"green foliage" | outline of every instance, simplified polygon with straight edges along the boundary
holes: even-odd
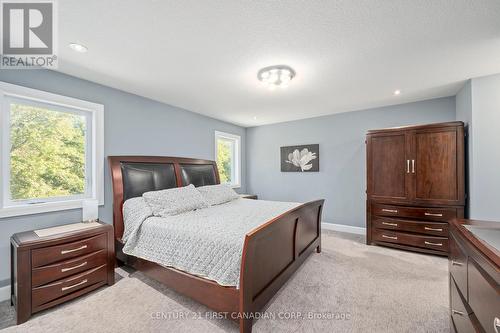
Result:
[[[231,183],[231,173],[232,151],[232,143],[226,140],[218,139],[217,142],[217,167],[219,171],[220,181],[222,183]]]
[[[83,194],[85,189],[85,118],[81,115],[59,112],[26,105],[10,104],[10,140],[11,144],[10,159],[10,188],[12,200],[43,198]]]

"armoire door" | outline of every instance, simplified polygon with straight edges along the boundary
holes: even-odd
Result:
[[[453,205],[460,205],[464,203],[464,186],[463,181],[458,181],[463,177],[463,142],[464,138],[463,133],[463,127],[444,127],[440,128],[418,129],[412,132],[411,136],[412,144],[411,170],[413,194],[412,199],[418,203],[427,203]]]
[[[386,200],[404,202],[410,200],[410,182],[408,178],[409,172],[409,157],[406,156],[410,146],[410,139],[408,135],[405,131],[372,134],[367,137],[367,165],[368,167],[367,188],[368,195],[373,199]]]

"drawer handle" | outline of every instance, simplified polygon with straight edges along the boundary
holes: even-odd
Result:
[[[396,227],[399,225],[397,223],[383,222],[381,223],[384,225],[394,226]]]
[[[459,266],[459,267],[463,266],[463,263],[461,263],[457,261],[452,260],[451,262],[452,266]]]
[[[82,267],[83,267],[88,264],[87,263],[86,261],[78,265],[72,267],[64,268],[61,269],[61,272],[65,272],[76,269]]]
[[[397,237],[396,236],[392,236],[382,235],[383,238],[394,239],[392,240],[397,240]]]
[[[425,212],[424,215],[427,216],[442,217],[443,217],[443,214],[441,213],[431,213]]]
[[[383,209],[380,211],[384,212],[397,213],[398,213],[398,210],[390,209]]]
[[[437,231],[441,232],[444,230],[440,228],[424,227],[425,230],[432,231]]]
[[[441,243],[436,243],[425,241],[423,242],[427,245],[440,246],[444,245]]]
[[[464,316],[466,315],[462,312],[457,310],[452,309],[452,314],[461,315],[459,316]]]
[[[65,291],[84,284],[88,282],[88,280],[86,279],[78,283],[70,286],[64,287],[61,288],[61,291]]]
[[[495,317],[494,320],[494,328],[496,333],[499,333],[500,323],[500,319],[497,317]]]
[[[61,250],[61,254],[65,254],[77,251],[82,250],[87,248],[87,245],[83,245],[83,246],[73,249],[67,250]]]

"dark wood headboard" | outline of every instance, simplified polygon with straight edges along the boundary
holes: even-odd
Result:
[[[216,161],[207,160],[175,157],[149,156],[109,156],[108,160],[111,172],[113,195],[113,220],[115,239],[121,241],[124,229],[123,214],[122,210],[124,201],[130,198],[140,196],[147,191],[158,190],[176,187],[186,186],[190,184],[197,186],[220,184]]]

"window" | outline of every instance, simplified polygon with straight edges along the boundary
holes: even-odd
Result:
[[[217,131],[215,133],[215,151],[217,166],[219,172],[220,182],[228,184],[235,188],[240,187],[241,171],[241,140],[240,136]]]
[[[80,208],[84,199],[96,199],[103,205],[103,106],[93,103],[0,82],[0,125],[1,129],[0,146],[1,172],[0,217],[21,215],[76,208]]]

